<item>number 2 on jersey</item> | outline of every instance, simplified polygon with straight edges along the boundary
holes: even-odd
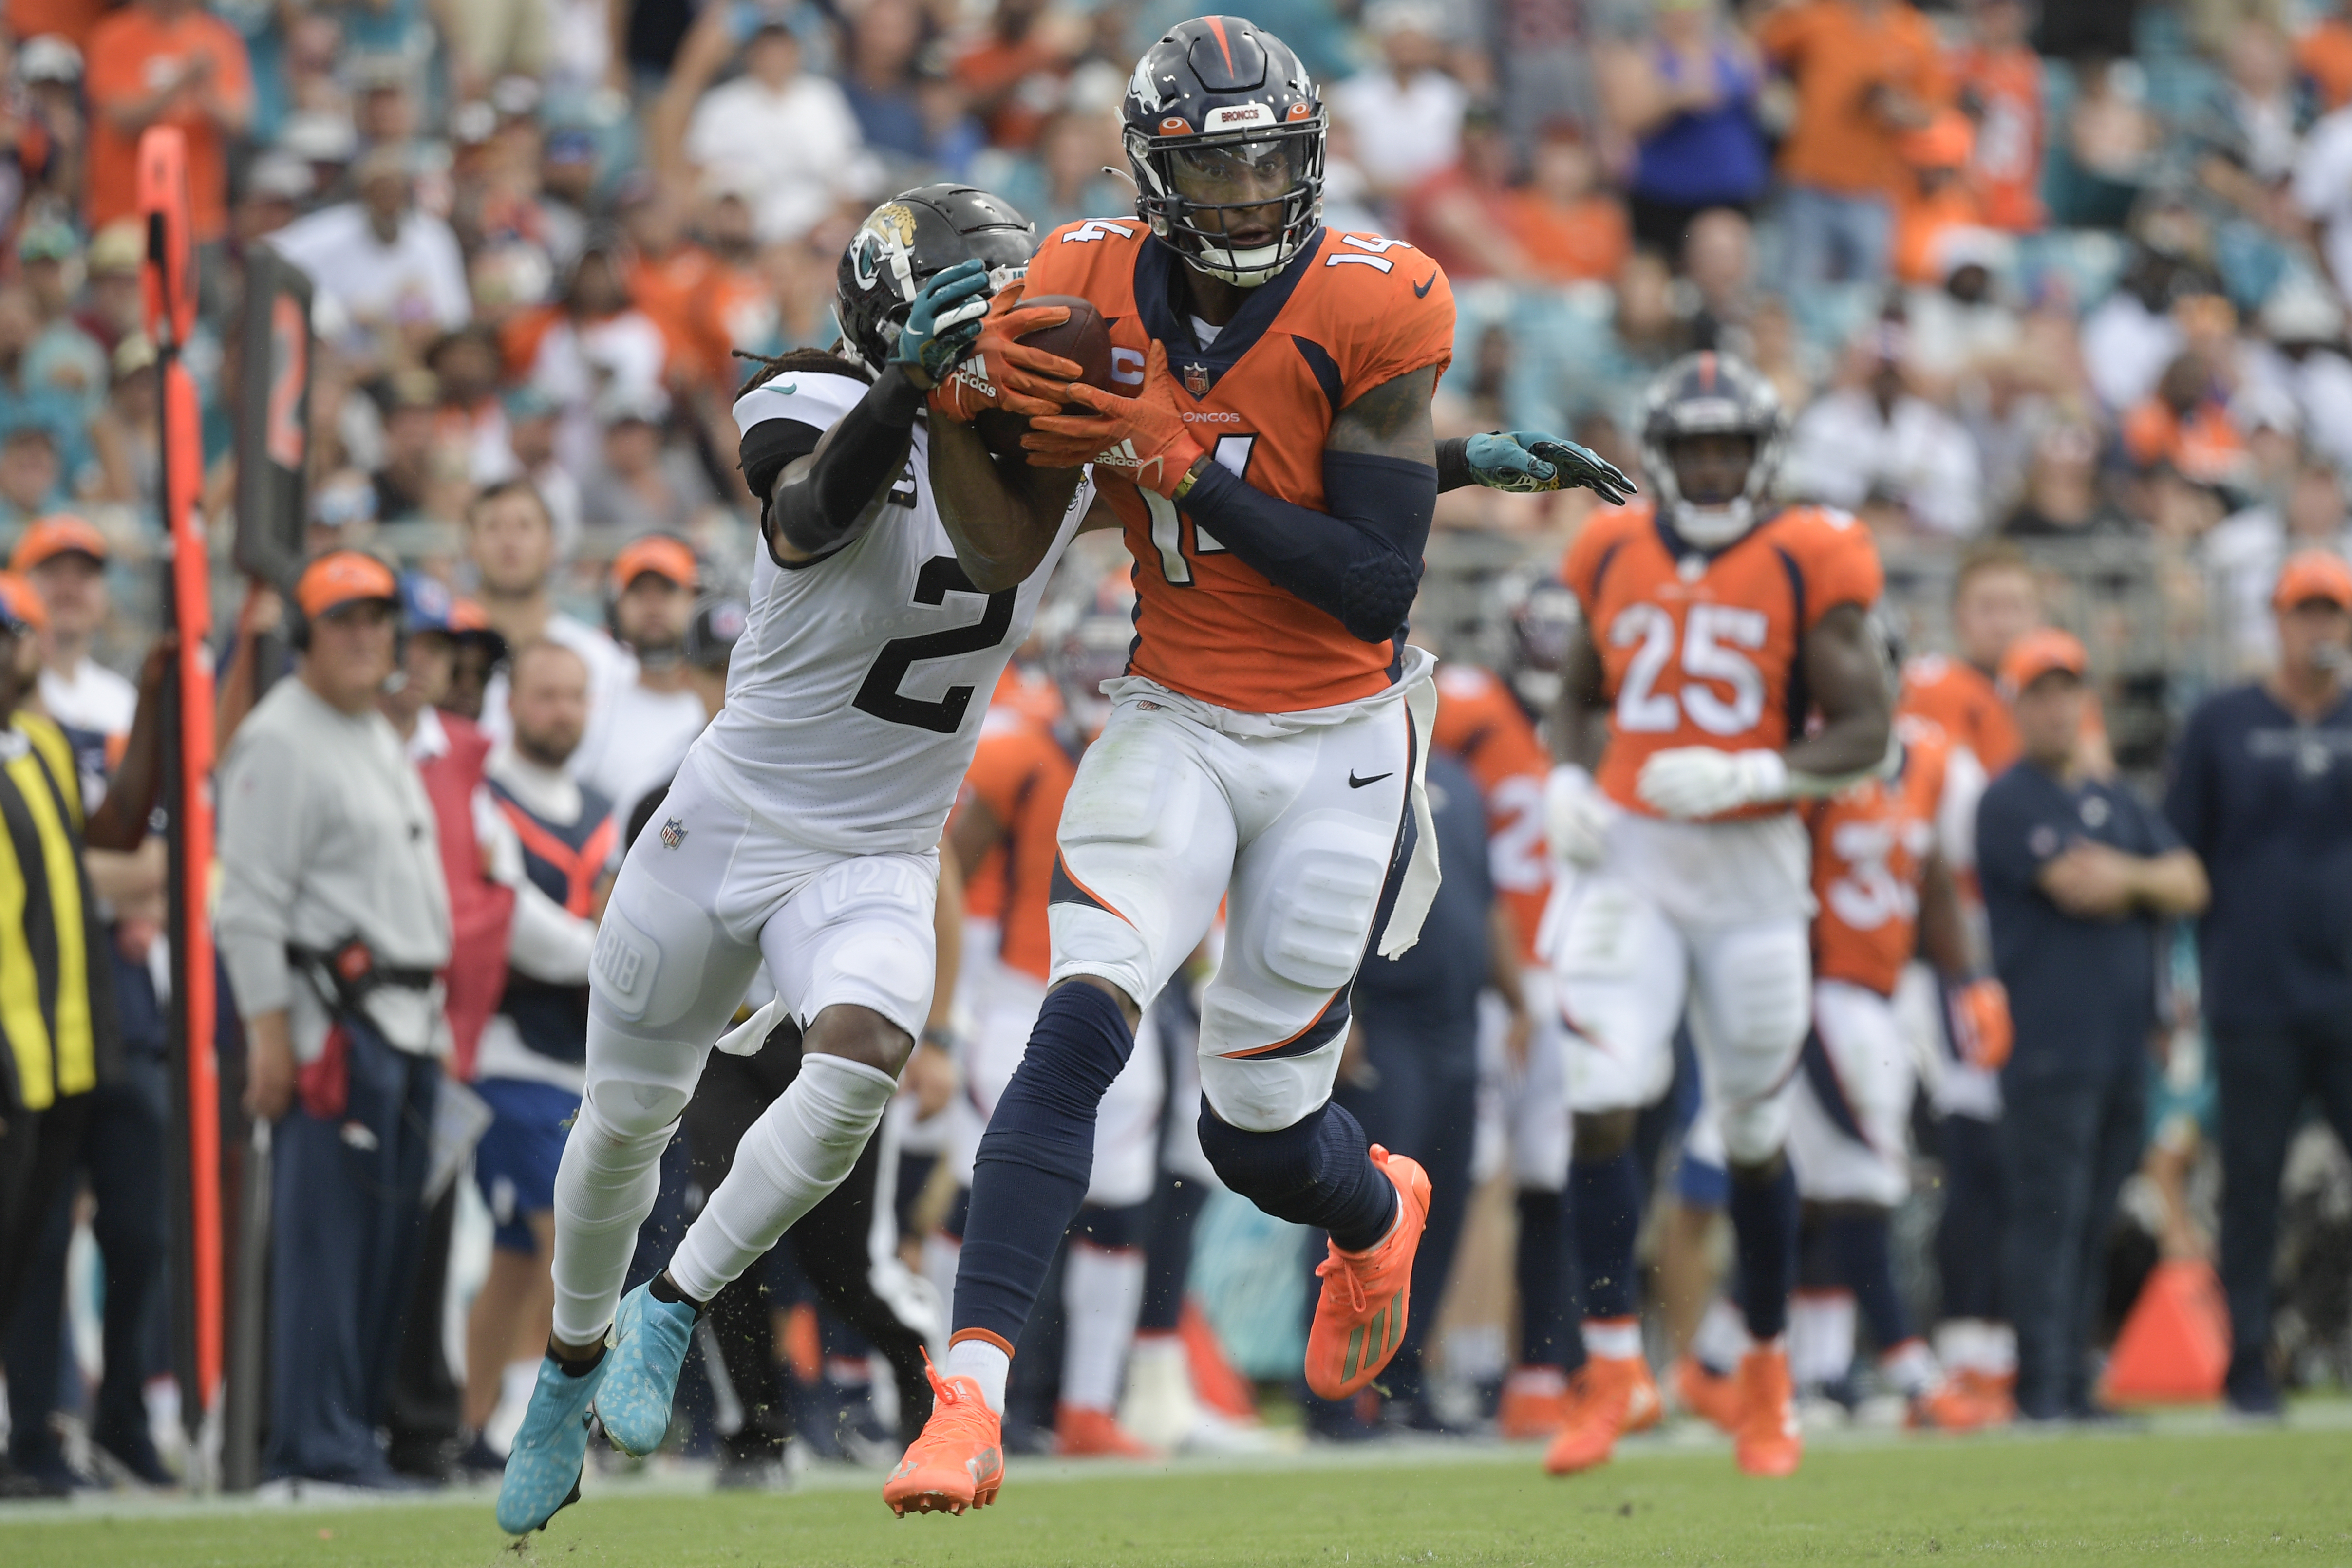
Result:
[[[1728,737],[1745,734],[1761,719],[1766,695],[1763,676],[1746,652],[1763,648],[1769,633],[1769,620],[1761,612],[1733,605],[1699,602],[1689,607],[1680,640],[1681,679],[1677,692],[1656,689],[1676,654],[1677,629],[1672,614],[1655,603],[1639,602],[1625,607],[1609,629],[1611,645],[1621,648],[1638,645],[1622,683],[1615,711],[1615,724],[1622,732],[1665,733],[1676,729],[1684,715],[1708,734]],[[1728,688],[1727,697],[1716,687]]]
[[[988,594],[982,617],[977,622],[916,636],[894,639],[884,645],[853,700],[853,706],[884,720],[947,735],[959,729],[975,693],[974,685],[951,685],[939,700],[906,696],[898,689],[915,663],[975,653],[996,646],[1010,631],[1019,590],[1013,588]],[[948,592],[979,594],[953,555],[929,559],[919,570],[912,601],[919,605],[941,606]]]

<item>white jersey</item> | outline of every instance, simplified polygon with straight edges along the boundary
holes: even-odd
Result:
[[[1049,577],[1092,502],[1092,479],[1082,482],[1045,558],[1019,587],[983,596],[969,584],[940,518],[928,476],[928,431],[918,423],[908,468],[876,520],[846,547],[803,568],[778,568],[763,543],[756,544],[748,624],[731,656],[725,707],[694,745],[697,767],[751,816],[801,843],[859,853],[923,852],[935,847],[973,751],[998,678],[1028,632]],[[821,430],[831,427],[864,396],[865,385],[847,372],[789,372],[743,395],[733,410],[740,428],[784,418]]]

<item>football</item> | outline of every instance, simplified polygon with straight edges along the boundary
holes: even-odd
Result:
[[[1080,381],[1097,389],[1112,390],[1112,350],[1107,323],[1089,301],[1074,296],[1041,296],[1023,298],[1022,306],[1061,306],[1070,309],[1069,319],[1059,324],[1040,328],[1023,335],[1017,341],[1051,352],[1081,366]],[[1003,459],[1024,456],[1020,442],[1028,423],[1024,416],[990,408],[981,413],[974,423],[977,431],[992,454]],[[1092,412],[1078,404],[1067,404],[1068,412],[1082,415]]]

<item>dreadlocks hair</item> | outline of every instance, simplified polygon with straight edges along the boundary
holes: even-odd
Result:
[[[782,374],[796,372],[849,374],[870,385],[875,378],[865,368],[833,349],[794,349],[777,355],[769,355],[740,349],[731,350],[734,357],[746,361],[757,367],[734,394],[737,399]]]

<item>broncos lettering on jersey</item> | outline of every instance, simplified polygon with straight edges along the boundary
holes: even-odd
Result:
[[[1424,367],[1449,364],[1455,320],[1451,289],[1436,263],[1402,241],[1320,229],[1282,275],[1248,293],[1239,313],[1203,347],[1175,302],[1181,258],[1138,219],[1095,219],[1066,225],[1047,236],[1027,271],[1026,294],[1082,296],[1108,321],[1115,378],[1126,391],[1140,384],[1149,341],[1165,343],[1171,371],[1194,405],[1184,412],[1202,448],[1262,492],[1305,507],[1323,508],[1322,456],[1335,413],[1377,386]],[[1137,638],[1129,670],[1194,698],[1240,712],[1296,712],[1372,695],[1396,679],[1403,643],[1358,642],[1331,616],[1276,586],[1225,549],[1176,504],[1104,474],[1103,493],[1118,517],[1137,567]]]
[[[1436,675],[1439,703],[1431,745],[1457,758],[1479,785],[1486,812],[1491,877],[1517,930],[1521,965],[1536,965],[1535,938],[1551,887],[1550,861],[1544,838],[1543,797],[1551,761],[1525,710],[1503,681],[1475,665],[1446,664]]]
[[[987,714],[963,786],[962,800],[982,801],[1004,834],[984,859],[967,887],[967,914],[999,920],[1001,962],[1042,982],[1049,974],[1048,897],[1056,852],[1056,828],[1076,766],[1058,741],[1013,708],[995,706]]]
[[[1694,746],[1727,750],[1780,749],[1801,734],[1810,707],[1800,655],[1802,639],[1834,605],[1875,603],[1883,582],[1880,564],[1868,531],[1845,513],[1800,506],[1783,511],[1713,555],[1685,548],[1643,507],[1595,513],[1570,550],[1565,580],[1581,606],[1604,669],[1603,694],[1612,706],[1610,737],[1596,779],[1609,797],[1629,810],[1654,816],[1634,788],[1644,761],[1658,750]],[[1749,816],[1786,809],[1768,805],[1747,809]]]
[[[1869,778],[1828,799],[1809,803],[1803,808],[1812,841],[1813,886],[1818,910],[1812,929],[1816,977],[1846,981],[1890,998],[1916,948],[1920,892],[1927,864],[1936,842],[1938,814],[1947,782],[1951,745],[1939,727],[1908,717],[1897,722],[1903,754],[1900,770],[1891,779]]]

